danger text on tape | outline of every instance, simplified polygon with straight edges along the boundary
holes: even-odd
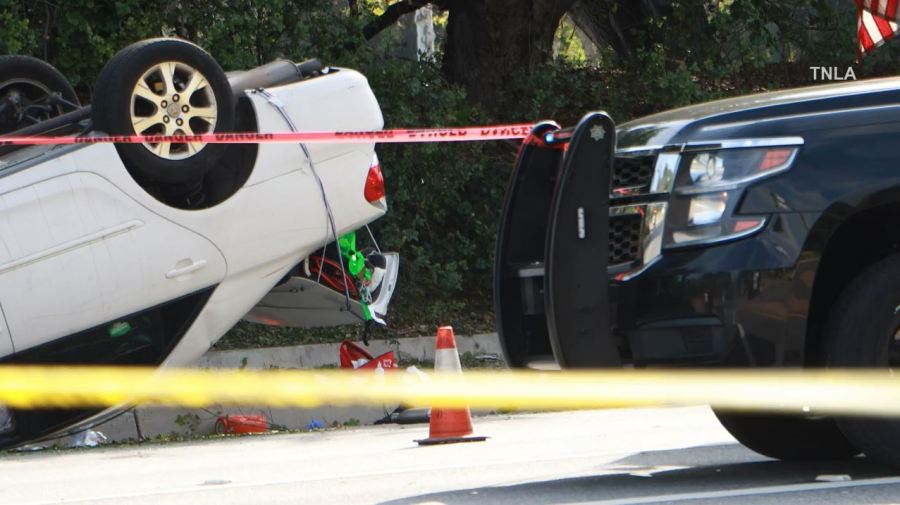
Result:
[[[218,133],[195,135],[105,135],[49,137],[39,136],[12,136],[0,137],[0,145],[59,145],[113,143],[138,144],[177,143],[241,144],[260,143],[323,143],[344,144],[456,142],[523,139],[529,135],[534,125],[528,124],[513,124],[511,125],[463,127],[461,128],[401,129],[364,131],[333,131]]]

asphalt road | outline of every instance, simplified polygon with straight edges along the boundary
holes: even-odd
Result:
[[[487,442],[419,448],[412,440],[426,436],[427,428],[390,426],[290,435],[272,435],[165,445],[153,445],[7,455],[0,457],[0,503],[7,504],[253,504],[463,504],[486,503],[516,504],[785,503],[791,504],[900,503],[900,475],[861,459],[841,463],[791,464],[769,460],[742,448],[722,429],[706,407],[568,412],[476,418],[476,433],[491,437]]]

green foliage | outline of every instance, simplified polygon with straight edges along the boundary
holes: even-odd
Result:
[[[574,65],[581,65],[586,64],[588,60],[583,42],[579,37],[575,26],[568,17],[564,17],[557,30],[554,42],[554,53],[557,54],[557,58],[562,59]]]
[[[725,95],[811,84],[809,66],[836,66],[842,69],[853,66],[861,78],[895,74],[894,62],[900,54],[900,45],[891,42],[857,64],[856,41],[856,11],[853,2],[826,0],[800,0],[789,2],[777,0],[674,0],[672,10],[661,19],[650,22],[641,32],[633,34],[638,42],[635,61],[613,60],[615,65],[641,77],[639,81],[656,85],[646,89],[654,93],[653,102],[667,104],[682,104]]]
[[[209,0],[200,7],[190,2],[147,3],[136,0],[85,0],[75,8],[62,2],[46,0],[0,0],[0,17],[4,28],[0,33],[0,49],[4,53],[27,53],[46,59],[59,68],[84,96],[89,96],[93,81],[106,61],[119,50],[131,43],[146,38],[164,36],[179,36],[190,40],[209,50],[226,70],[248,68],[282,57],[301,60],[315,55],[335,64],[354,60],[353,49],[363,43],[358,19],[343,15],[332,0]]]
[[[893,72],[892,61],[900,49],[900,43],[890,44],[855,66],[855,18],[852,2],[751,0],[675,0],[670,14],[631,34],[637,43],[630,58],[623,58],[606,47],[587,52],[570,24],[564,23],[557,35],[559,59],[509,77],[490,103],[473,104],[462,89],[444,80],[440,60],[406,61],[386,56],[391,37],[383,37],[377,46],[363,41],[362,28],[387,2],[383,0],[360,1],[361,13],[355,13],[331,0],[209,0],[200,8],[189,2],[148,3],[135,0],[84,0],[76,8],[48,0],[0,0],[0,52],[34,54],[58,66],[85,98],[104,63],[118,50],[142,38],[166,35],[187,38],[206,48],[228,70],[247,68],[281,57],[299,60],[315,56],[328,64],[357,68],[367,76],[384,112],[386,127],[445,126],[552,119],[570,125],[588,110],[607,109],[618,121],[724,95],[809,83],[808,65],[854,65],[859,76]],[[390,211],[373,226],[382,246],[402,254],[401,276],[392,309],[393,323],[411,333],[430,334],[437,323],[454,324],[461,334],[490,329],[492,263],[499,214],[516,147],[514,143],[461,143],[424,145],[384,145],[377,147],[385,175]],[[225,347],[275,345],[359,337],[359,328],[343,328],[306,332],[240,324],[222,341]],[[447,13],[438,17],[442,32]]]
[[[351,418],[347,420],[342,422],[334,420],[331,425],[332,428],[340,428],[357,427],[361,426],[361,422],[355,418]]]
[[[347,339],[356,339],[360,337],[360,328],[356,326],[344,326],[311,330],[280,328],[260,325],[244,322],[240,322],[234,327],[216,344],[216,348],[222,350],[264,347],[276,347],[303,344],[337,342]],[[241,368],[246,368],[245,357],[241,364]]]
[[[384,145],[378,148],[385,176],[390,205],[389,218],[378,222],[375,227],[381,242],[403,253],[403,278],[400,283],[404,296],[423,301],[441,297],[461,296],[476,283],[479,296],[486,293],[478,278],[491,272],[493,241],[506,174],[490,161],[490,146],[474,143],[456,145],[428,144],[414,146]],[[452,126],[478,124],[486,119],[466,102],[464,92],[444,82],[436,62],[413,62],[390,60],[368,69],[367,75],[379,98],[388,128],[414,125]]]
[[[31,28],[30,22],[26,14],[26,8],[19,0],[0,0],[0,24],[3,28],[0,32],[0,54],[9,54],[30,53],[34,51],[37,46],[37,32]]]

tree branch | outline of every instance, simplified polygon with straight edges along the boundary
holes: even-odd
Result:
[[[402,0],[389,6],[382,15],[377,18],[363,28],[363,35],[368,40],[395,23],[404,15],[415,11],[432,2],[429,0]]]
[[[632,33],[636,30],[647,30],[649,21],[658,18],[668,12],[672,5],[672,0],[597,0],[576,0],[569,12],[570,19],[598,48],[608,44],[623,60],[631,60],[637,41]]]

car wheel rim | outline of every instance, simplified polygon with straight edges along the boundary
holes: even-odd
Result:
[[[214,132],[217,118],[217,108],[215,95],[210,84],[203,74],[196,69],[184,63],[171,61],[157,64],[146,71],[137,81],[133,88],[130,106],[130,118],[135,134],[144,135],[200,135]],[[158,157],[169,160],[182,160],[195,155],[207,145],[202,142],[190,142],[180,143],[159,142],[142,144],[151,152]]]

